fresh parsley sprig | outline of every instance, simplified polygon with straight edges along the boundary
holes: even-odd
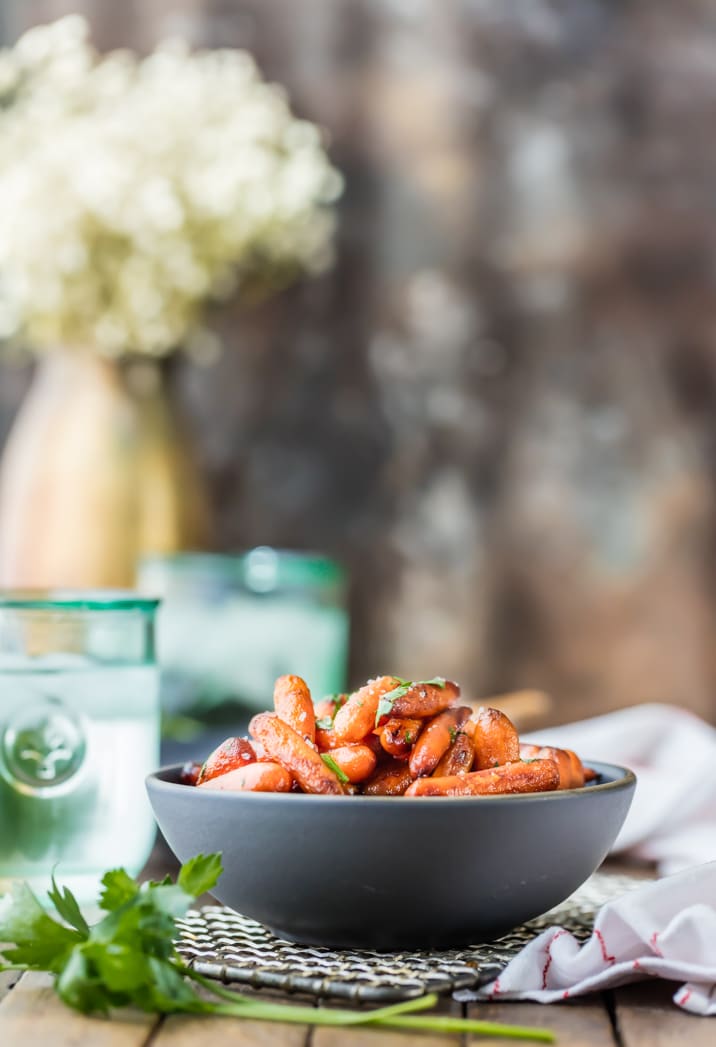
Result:
[[[195,972],[185,964],[174,945],[178,935],[177,920],[184,916],[195,899],[215,886],[222,872],[220,854],[194,857],[181,868],[175,884],[168,876],[164,881],[140,884],[120,868],[105,873],[99,905],[107,914],[95,924],[88,924],[71,890],[58,887],[53,877],[49,898],[60,920],[46,913],[27,883],[16,883],[10,892],[0,897],[0,942],[11,943],[0,947],[0,970],[38,970],[52,973],[57,994],[70,1007],[81,1012],[108,1014],[115,1009],[131,1005],[151,1013],[185,1013],[234,1016],[257,1020],[332,1026],[367,1024],[386,1027],[489,1035],[550,1042],[555,1038],[549,1031],[437,1016],[422,1016],[416,1013],[433,1007],[438,1000],[434,994],[375,1010],[361,1011],[288,1005],[242,996]],[[195,985],[212,993],[213,1000],[200,995]]]
[[[383,717],[392,713],[393,707],[396,701],[407,693],[412,687],[429,685],[443,688],[447,685],[445,679],[440,677],[429,680],[419,681],[409,681],[398,677],[394,677],[398,682],[399,685],[381,697],[376,714],[375,726],[377,727],[380,721]]]

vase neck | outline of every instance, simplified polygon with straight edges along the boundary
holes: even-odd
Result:
[[[37,384],[46,387],[69,386],[76,388],[86,385],[99,386],[123,391],[134,399],[152,399],[163,390],[163,370],[157,362],[149,360],[121,359],[109,359],[87,350],[58,350],[44,356],[38,361]]]

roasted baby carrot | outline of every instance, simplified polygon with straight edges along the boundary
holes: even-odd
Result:
[[[319,752],[327,752],[332,749],[337,748],[342,744],[341,740],[337,738],[334,731],[329,729],[325,729],[317,727],[316,732],[315,744]]]
[[[407,718],[425,718],[434,716],[456,703],[460,694],[460,687],[455,683],[445,680],[440,685],[429,683],[413,683],[401,697],[397,698],[392,707],[391,716]]]
[[[397,796],[402,795],[414,780],[406,761],[392,760],[377,771],[369,780],[364,783],[362,791],[366,795],[377,796]]]
[[[210,755],[200,769],[196,784],[201,784],[235,769],[246,766],[257,760],[257,753],[248,739],[239,737],[230,737],[220,744]]]
[[[404,758],[408,756],[420,733],[424,726],[424,721],[417,719],[401,719],[391,717],[377,732],[381,746],[384,751],[397,758]]]
[[[340,795],[343,791],[336,775],[324,762],[318,752],[313,748],[291,727],[274,714],[262,713],[253,717],[250,726],[250,733],[255,736],[270,758],[285,767],[295,778],[304,792]]]
[[[550,746],[539,747],[525,744],[520,744],[520,752],[522,759],[548,759],[553,761],[557,764],[560,774],[560,789],[578,788],[585,784],[585,770],[579,758],[573,751]]]
[[[210,779],[199,784],[198,788],[220,791],[255,792],[288,792],[292,784],[291,774],[280,764],[272,762],[255,762]]]
[[[447,777],[469,772],[472,768],[474,757],[474,746],[471,737],[462,730],[457,733],[453,743],[441,759],[433,773],[433,777]]]
[[[368,745],[357,743],[338,747],[329,751],[325,754],[336,764],[351,783],[357,783],[369,778],[376,768],[376,755]]]
[[[344,706],[339,709],[335,716],[333,727],[336,737],[342,743],[359,742],[375,728],[378,708],[382,696],[399,687],[401,682],[392,676],[384,676],[371,681],[350,696]]]
[[[517,731],[508,717],[502,711],[488,707],[482,707],[470,718],[473,726],[472,738],[475,749],[474,767],[476,771],[495,767],[520,759],[520,746]]]
[[[314,708],[309,688],[301,677],[293,675],[284,675],[277,679],[274,686],[274,707],[277,715],[290,726],[310,744],[314,744],[316,728]]]
[[[456,737],[458,730],[471,714],[472,710],[464,706],[445,710],[427,723],[414,747],[409,759],[409,764],[412,775],[416,778],[426,776],[431,774]]]
[[[406,790],[405,795],[414,797],[437,796],[468,796],[524,793],[557,790],[559,783],[559,771],[556,764],[552,761],[544,759],[528,763],[520,762],[509,763],[496,768],[443,778],[419,778]]]

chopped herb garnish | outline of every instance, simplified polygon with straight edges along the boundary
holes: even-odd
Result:
[[[394,705],[397,700],[405,695],[411,688],[421,686],[436,686],[442,688],[446,687],[446,682],[444,678],[435,678],[430,680],[418,681],[408,681],[398,677],[393,678],[399,681],[399,685],[382,696],[379,703],[376,715],[375,726],[378,726],[380,721],[383,717],[391,714]]]
[[[338,765],[332,757],[327,753],[322,753],[321,757],[323,761],[336,776],[341,783],[345,784],[349,782],[349,778]]]
[[[333,718],[329,717],[324,717],[316,720],[316,727],[322,730],[331,730],[333,727]]]
[[[412,733],[410,730],[406,730],[404,737],[405,743],[410,745],[413,739]]]
[[[458,733],[456,726],[450,726],[449,729],[450,744],[454,744]]]

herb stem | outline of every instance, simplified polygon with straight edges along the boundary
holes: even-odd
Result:
[[[212,1013],[230,1015],[253,1019],[328,1026],[367,1024],[399,1029],[461,1034],[465,1033],[542,1042],[554,1042],[555,1036],[550,1030],[437,1015],[417,1015],[413,1012],[430,1009],[437,1004],[437,995],[431,994],[377,1009],[360,1011],[345,1009],[304,1007],[287,1004],[275,1004],[253,999],[226,988],[188,968],[186,974],[229,1004],[211,1004]]]
[[[549,1029],[519,1026],[446,1016],[417,1016],[407,1015],[400,1018],[384,1018],[379,1023],[386,1027],[452,1033],[471,1033],[488,1036],[544,1042],[555,1042],[555,1034]]]
[[[236,1016],[248,1019],[274,1021],[290,1023],[331,1026],[350,1026],[368,1024],[381,1025],[391,1023],[399,1028],[402,1016],[411,1004],[415,1010],[415,1001],[375,1010],[361,1011],[276,1004],[250,1001],[246,1004],[217,1003],[208,1005],[211,1013]],[[434,1001],[428,1006],[434,1006]]]

